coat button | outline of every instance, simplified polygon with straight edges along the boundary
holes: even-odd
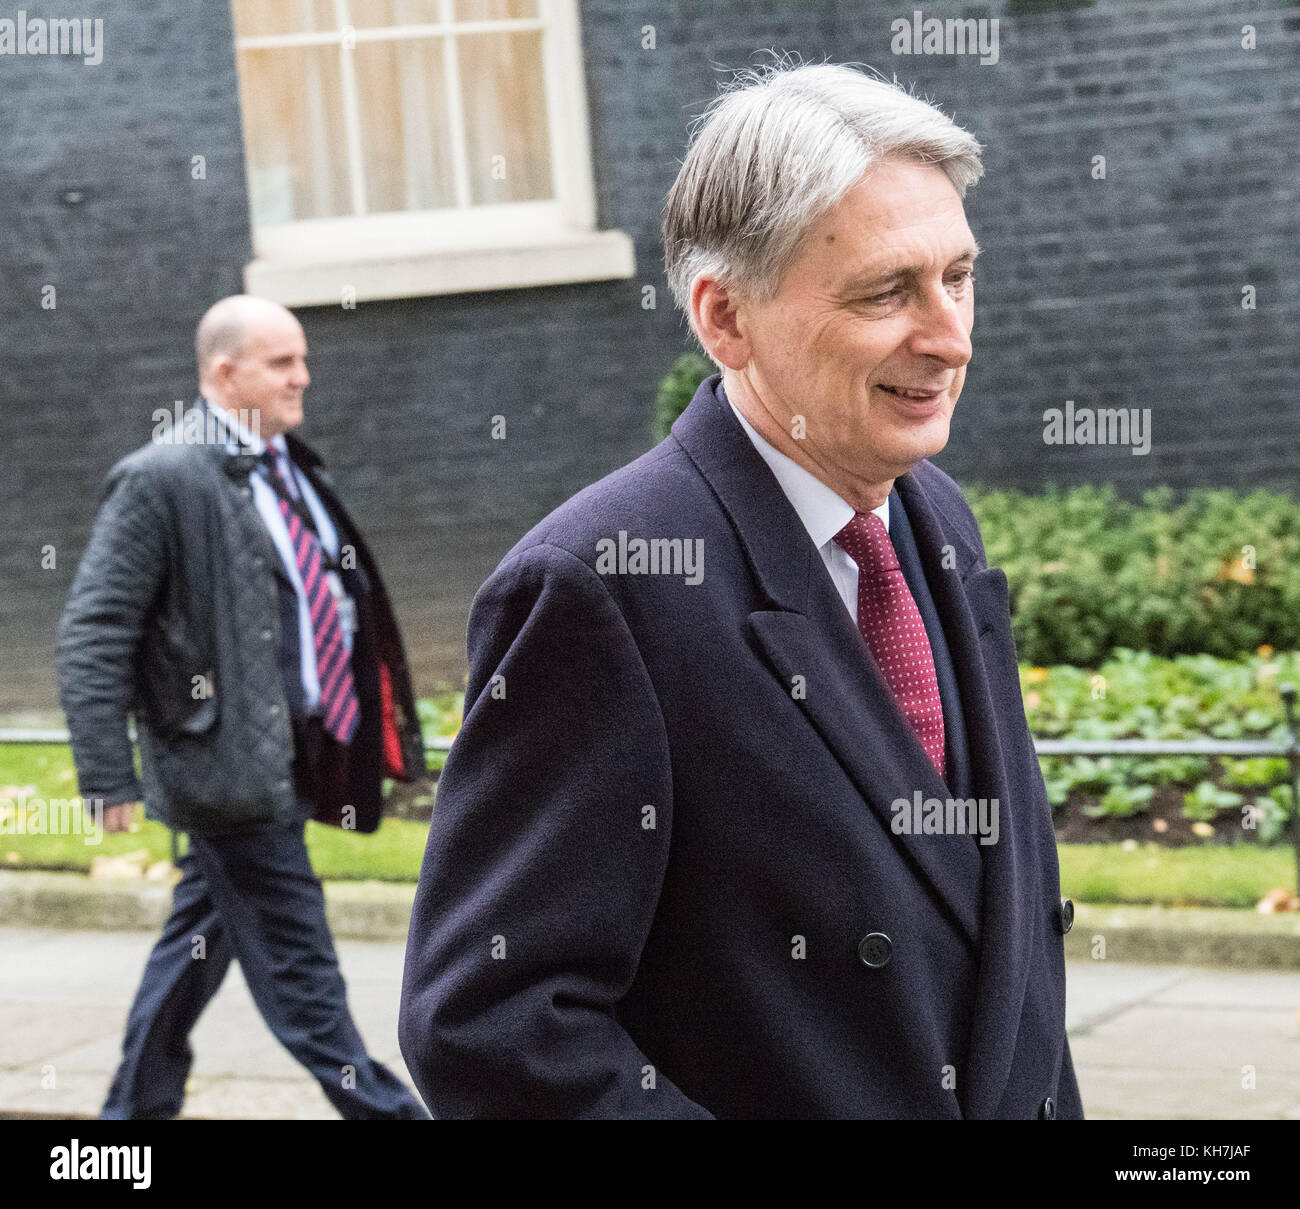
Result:
[[[863,964],[871,968],[879,968],[885,966],[890,960],[892,952],[892,942],[886,934],[874,932],[864,937],[860,942],[858,948],[858,955]]]
[[[1066,934],[1072,929],[1074,918],[1074,903],[1068,898],[1062,898],[1057,909],[1056,920],[1057,926],[1062,935]]]
[[[1055,1120],[1055,1107],[1054,1100],[1050,1097],[1046,1097],[1040,1106],[1038,1115],[1040,1120]]]
[[[264,629],[261,634],[262,639],[265,641],[271,641],[273,634],[270,629]]]

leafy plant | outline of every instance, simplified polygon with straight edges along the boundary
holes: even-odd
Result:
[[[1063,778],[1071,790],[1080,790],[1101,792],[1121,783],[1123,778],[1114,765],[1114,761],[1109,756],[1096,759],[1085,756],[1077,756],[1065,768]]]
[[[675,421],[690,403],[701,382],[716,371],[714,364],[698,353],[688,352],[678,357],[672,368],[659,385],[655,409],[655,430],[658,440],[666,437]]]
[[[1098,805],[1083,807],[1083,813],[1091,817],[1128,817],[1143,812],[1149,807],[1153,793],[1153,787],[1149,785],[1120,785],[1111,785]]]
[[[1225,785],[1239,787],[1243,786],[1272,785],[1284,780],[1288,775],[1288,762],[1285,758],[1257,757],[1244,759],[1223,759],[1224,776],[1223,781]]]
[[[1259,738],[1283,745],[1288,737],[1278,685],[1288,680],[1300,682],[1300,653],[1264,650],[1229,661],[1201,653],[1168,659],[1122,648],[1097,668],[1020,665],[1020,678],[1030,727],[1035,736],[1083,739],[1186,739],[1212,734],[1226,738]],[[1284,796],[1260,816],[1264,824],[1241,838],[1274,843],[1282,830],[1276,812],[1289,806],[1289,763],[1281,757],[1215,758],[1191,754],[1126,758],[1046,756],[1039,759],[1049,799],[1056,812],[1067,808],[1071,798],[1088,800],[1091,817],[1121,817],[1141,804],[1121,790],[1102,803],[1113,788],[1134,785],[1177,788],[1187,794],[1186,818],[1205,823],[1231,807],[1241,808],[1248,796],[1232,791],[1247,790],[1257,799],[1275,791]]]
[[[1183,816],[1198,821],[1212,821],[1221,811],[1240,807],[1244,801],[1243,795],[1232,791],[1221,789],[1208,780],[1199,782],[1194,790],[1184,795]]]
[[[1253,804],[1253,821],[1258,832],[1260,843],[1266,845],[1276,843],[1283,838],[1291,814],[1291,787],[1287,785],[1275,786],[1270,793],[1256,798]]]
[[[1166,785],[1193,782],[1208,772],[1209,762],[1205,757],[1185,756],[1168,756],[1157,758],[1151,761],[1150,780],[1157,785]]]

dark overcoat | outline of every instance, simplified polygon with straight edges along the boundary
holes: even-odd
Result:
[[[408,1068],[435,1115],[964,1118],[1082,1116],[1066,1035],[1061,899],[1051,813],[1022,707],[1004,572],[987,567],[977,523],[953,480],[925,461],[897,481],[959,680],[973,795],[1001,804],[998,842],[982,847],[970,835],[898,833],[895,801],[951,796],[891,696],[795,510],[709,379],[660,446],[560,506],[509,553],[477,595],[470,620],[466,719],[442,775],[408,941],[398,1035]],[[658,573],[647,573],[630,553],[637,538],[702,542],[702,574],[675,573],[670,546],[659,546]]]

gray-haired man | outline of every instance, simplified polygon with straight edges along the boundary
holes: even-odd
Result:
[[[972,350],[974,241],[960,199],[981,173],[977,142],[938,111],[894,87],[843,67],[755,72],[712,106],[669,196],[663,224],[669,280],[700,341],[719,366],[661,445],[558,509],[519,543],[479,592],[471,619],[466,721],[444,771],[410,932],[400,1028],[403,1053],[422,1093],[438,1115],[1021,1118],[1082,1116],[1065,1032],[1063,940],[1073,909],[1061,899],[1050,811],[1022,708],[1003,572],[986,567],[978,526],[955,484],[925,459],[943,449]]]

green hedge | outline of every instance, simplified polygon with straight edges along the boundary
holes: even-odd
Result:
[[[1055,490],[1033,497],[1017,491],[966,490],[980,524],[990,564],[1001,567],[1008,575],[1015,640],[1021,659],[1034,664],[1063,663],[1094,667],[1118,649],[1145,650],[1160,656],[1205,653],[1230,658],[1264,647],[1300,649],[1300,509],[1290,496],[1262,491],[1241,495],[1225,490],[1194,490],[1179,500],[1167,486],[1146,493],[1141,504],[1120,500],[1108,486]]]

